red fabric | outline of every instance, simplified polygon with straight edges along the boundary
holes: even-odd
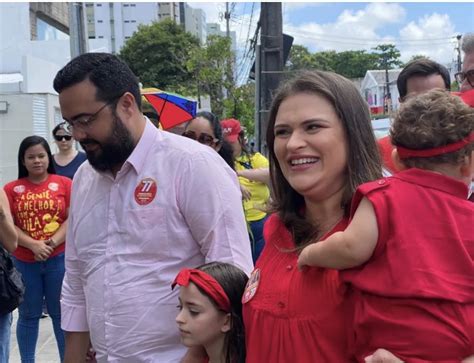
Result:
[[[399,170],[395,165],[392,159],[392,152],[395,147],[392,145],[391,140],[389,136],[385,136],[385,137],[379,139],[377,142],[383,165],[389,172],[393,174],[398,172]]]
[[[408,169],[390,177],[362,185],[355,194],[352,208],[353,212],[364,195],[370,200],[375,210],[379,231],[379,237],[375,251],[369,262],[360,267],[341,272],[341,278],[353,285],[354,319],[354,350],[359,362],[378,348],[383,347],[408,363],[415,360],[430,362],[457,362],[474,353],[474,235],[473,230],[474,204],[466,200],[468,185],[443,175],[418,169]]]
[[[190,282],[192,282],[202,289],[218,306],[226,312],[231,312],[231,304],[229,299],[227,295],[222,287],[212,276],[208,274],[203,271],[196,269],[191,269],[183,268],[178,274],[172,284],[172,289],[177,284],[181,286],[188,286]]]
[[[4,189],[8,197],[12,214],[16,225],[32,238],[38,240],[47,240],[53,235],[66,219],[70,202],[70,195],[72,182],[69,178],[57,175],[50,174],[46,180],[40,184],[33,184],[26,178],[19,179],[11,182],[5,185]],[[24,262],[35,262],[33,253],[28,249],[19,245],[14,254],[15,257]],[[63,243],[56,247],[51,256],[52,257],[64,252],[65,248],[65,244]]]
[[[255,266],[261,270],[259,286],[253,299],[243,305],[243,315],[246,332],[247,363],[260,363],[264,362],[281,363],[347,362],[347,319],[346,289],[340,280],[338,271],[318,268],[310,268],[302,273],[297,267],[297,253],[287,251],[295,247],[290,234],[277,215],[271,215],[264,226],[265,247]],[[331,233],[344,229],[348,223],[344,219]]]
[[[466,104],[472,108],[474,108],[474,89],[463,92],[451,92],[454,94],[460,97]]]
[[[441,146],[431,148],[427,149],[411,149],[397,146],[397,150],[399,155],[401,159],[404,159],[412,157],[430,157],[444,154],[456,151],[461,149],[470,143],[474,142],[474,132],[471,132],[468,136],[456,142],[449,144]]]

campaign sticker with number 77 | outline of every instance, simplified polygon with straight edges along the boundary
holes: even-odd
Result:
[[[140,181],[135,189],[134,196],[136,202],[140,205],[146,205],[150,203],[154,200],[157,192],[157,184],[155,180],[151,178],[145,178]]]

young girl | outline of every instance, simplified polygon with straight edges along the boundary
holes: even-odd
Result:
[[[184,269],[179,272],[172,285],[173,289],[176,284],[181,286],[179,298],[179,311],[176,320],[181,336],[182,343],[188,347],[204,347],[208,358],[205,362],[214,363],[245,363],[245,340],[242,316],[242,297],[248,278],[244,272],[231,264],[219,262],[213,262],[201,266],[195,269]]]
[[[343,280],[352,284],[355,308],[353,325],[352,348],[359,363],[381,346],[407,362],[458,362],[474,353],[474,237],[473,230],[474,204],[467,200],[468,190],[474,171],[474,110],[465,105],[460,99],[444,91],[434,90],[406,102],[396,117],[391,132],[392,141],[396,147],[393,156],[395,163],[405,170],[393,176],[361,185],[356,192],[352,204],[352,221],[344,232],[335,233],[325,240],[308,246],[300,254],[298,264],[300,268],[305,265],[341,269],[358,267],[341,273]]]

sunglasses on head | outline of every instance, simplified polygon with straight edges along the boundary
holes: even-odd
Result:
[[[198,142],[209,146],[215,144],[218,140],[206,133],[201,133],[198,137],[196,133],[193,131],[185,131],[182,135],[182,136],[198,141]]]
[[[62,141],[63,139],[67,141],[69,141],[73,138],[72,137],[71,135],[54,135],[54,139],[57,141]]]

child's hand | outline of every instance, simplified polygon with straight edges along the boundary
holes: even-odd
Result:
[[[297,262],[297,266],[299,270],[304,271],[307,269],[308,265],[308,256],[312,245],[309,245],[304,248],[299,255]]]

